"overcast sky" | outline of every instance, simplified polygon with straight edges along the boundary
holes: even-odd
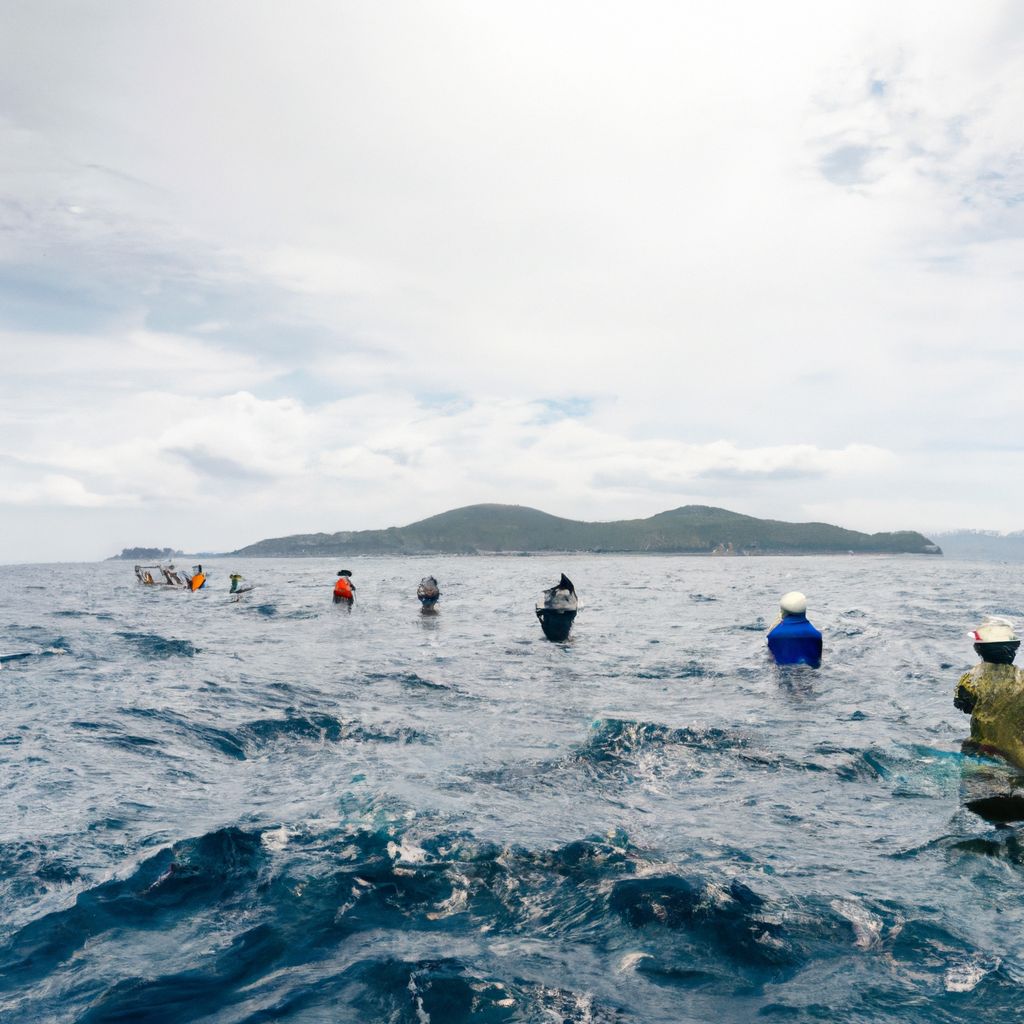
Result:
[[[634,518],[693,502],[788,520],[823,520],[858,529],[1024,528],[1024,347],[1024,7],[1001,2],[523,2],[201,2],[6,0],[0,22],[0,562],[100,558],[135,544],[221,551],[279,534],[402,525],[461,504],[508,501],[579,519]]]

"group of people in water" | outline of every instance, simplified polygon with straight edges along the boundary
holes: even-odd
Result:
[[[1024,770],[1024,670],[1013,665],[1020,642],[1011,623],[1004,618],[990,617],[969,634],[981,662],[959,679],[954,696],[954,706],[971,717],[971,737],[967,746],[984,754],[997,754]],[[777,665],[802,665],[817,669],[822,663],[823,635],[807,618],[807,599],[802,592],[792,591],[782,595],[778,619],[767,632],[766,641],[769,652]],[[579,606],[573,583],[563,573],[558,583],[544,591],[535,608],[545,637],[557,643],[567,640]],[[174,566],[135,566],[137,579],[145,585],[164,585],[195,592],[206,587],[207,577],[200,563],[191,574],[176,571]],[[433,575],[422,578],[415,592],[424,613],[434,613],[441,594],[437,579]],[[333,602],[351,608],[355,600],[355,587],[350,570],[340,569],[333,590]],[[237,573],[232,573],[230,593],[239,597],[254,586]],[[154,578],[153,569],[162,574],[163,579]]]
[[[542,598],[537,603],[536,612],[545,636],[554,641],[559,642],[566,640],[576,615],[578,606],[574,585],[563,573],[558,583],[543,592]],[[425,614],[434,612],[441,595],[437,579],[431,575],[422,578],[417,587],[416,595]],[[333,593],[334,604],[343,604],[351,608],[355,599],[355,588],[350,570],[338,570]]]
[[[953,699],[954,707],[971,716],[971,738],[964,746],[981,754],[997,755],[1024,770],[1024,670],[1013,665],[1020,642],[1010,621],[999,616],[990,616],[968,634],[981,661],[958,680]],[[767,636],[768,648],[778,665],[804,664],[816,668],[820,666],[822,654],[822,635],[807,619],[807,601],[801,592],[789,592],[780,601],[780,617]]]
[[[184,589],[194,592],[204,588],[207,580],[201,564],[194,566],[191,574],[176,570],[173,564],[169,565],[162,565],[151,566],[135,565],[135,573],[139,582],[148,586],[167,586],[179,589]],[[158,578],[153,575],[155,570],[163,578]]]

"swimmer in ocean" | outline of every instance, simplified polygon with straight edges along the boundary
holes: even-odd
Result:
[[[352,573],[347,570],[339,570],[337,574],[337,580],[334,587],[333,600],[336,604],[343,603],[351,606],[354,600],[354,593],[355,587],[351,580]]]
[[[780,618],[769,632],[766,639],[770,652],[778,665],[806,664],[816,669],[820,666],[822,654],[822,634],[808,620],[806,615],[807,601],[804,594],[794,591],[784,595],[780,602]]]

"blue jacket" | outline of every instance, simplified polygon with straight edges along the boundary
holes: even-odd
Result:
[[[822,653],[822,635],[807,619],[805,613],[787,615],[768,633],[767,642],[770,650],[776,662],[781,665],[798,664],[807,664],[816,668],[820,666]]]

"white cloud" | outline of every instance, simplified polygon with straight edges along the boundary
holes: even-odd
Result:
[[[816,487],[862,486],[864,478],[892,469],[892,454],[860,445],[830,452],[809,445],[745,448],[728,441],[698,445],[662,440],[628,440],[576,419],[554,416],[533,402],[481,401],[450,411],[426,408],[401,395],[360,397],[309,409],[292,400],[261,400],[244,392],[221,397],[185,400],[176,404],[174,422],[154,421],[125,441],[115,427],[130,411],[82,426],[78,438],[62,438],[56,429],[31,453],[37,465],[50,468],[41,486],[11,489],[12,501],[85,506],[129,502],[171,508],[206,525],[207,535],[189,539],[193,547],[234,546],[257,538],[252,531],[290,532],[299,517],[316,517],[318,528],[357,528],[405,523],[454,505],[483,500],[519,500],[574,514],[607,519],[642,508],[649,512],[711,492],[723,480],[758,480],[767,485],[812,480]],[[224,503],[245,503],[245,523],[217,521]],[[95,491],[87,491],[78,478],[91,480]]]
[[[12,505],[81,508],[103,508],[138,504],[137,498],[129,494],[102,494],[90,492],[78,479],[67,475],[46,473],[35,482],[27,484],[16,484],[0,489],[0,504]]]
[[[46,475],[77,481],[87,495],[128,495],[169,524],[198,502],[197,545],[234,544],[224,495],[245,492],[253,530],[382,525],[478,498],[557,506],[560,513],[643,514],[689,498],[787,518],[819,507],[846,524],[877,528],[918,512],[934,526],[970,523],[970,509],[942,500],[950,475],[943,448],[989,452],[1020,431],[1014,382],[1023,358],[1015,339],[1024,308],[1018,273],[1024,238],[1021,19],[1001,3],[821,3],[609,6],[349,5],[310,1],[281,6],[140,3],[67,8],[58,26],[41,6],[20,5],[1,43],[0,248],[1,453],[0,482],[66,505],[73,486],[44,484]],[[1012,528],[1024,491],[1010,471],[997,508],[978,497],[976,522]],[[535,400],[586,400],[576,418],[540,423]],[[978,460],[956,472],[962,487],[982,482]]]
[[[268,365],[243,353],[233,352],[194,338],[130,327],[109,335],[83,334],[49,334],[37,332],[0,332],[0,348],[10,369],[2,392],[15,398],[24,388],[57,384],[63,388],[123,389],[167,395],[220,393],[228,389],[265,382],[281,372],[279,367]]]

